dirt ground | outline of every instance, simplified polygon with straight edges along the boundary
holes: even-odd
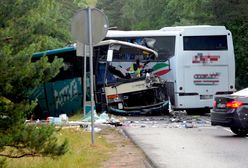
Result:
[[[103,163],[102,168],[144,168],[149,167],[145,158],[145,156],[143,152],[127,137],[123,134],[119,128],[104,128],[102,131],[103,136],[111,143],[112,143],[116,146],[116,150],[111,153],[111,158]]]

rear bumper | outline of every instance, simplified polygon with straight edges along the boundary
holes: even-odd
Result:
[[[174,107],[177,109],[188,109],[205,108],[213,108],[213,98],[209,99],[200,99],[200,95],[196,95],[182,96],[177,95],[177,96]]]
[[[236,112],[237,111],[229,112],[217,112],[213,110],[211,113],[211,125],[216,126],[230,127],[247,128],[248,128],[248,118],[244,117]]]

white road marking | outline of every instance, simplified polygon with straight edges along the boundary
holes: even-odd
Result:
[[[223,129],[231,133],[234,133],[228,128],[224,128],[223,126]]]

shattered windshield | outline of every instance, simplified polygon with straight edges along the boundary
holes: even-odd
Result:
[[[113,61],[109,63],[108,68],[108,73],[113,74],[116,80],[121,79],[129,79],[140,78],[145,76],[145,68],[147,64],[151,61],[155,59],[155,55],[151,52],[143,50],[138,48],[127,46],[121,46],[118,50],[114,50],[113,55]]]
[[[112,39],[121,40],[119,41],[124,41],[136,44],[142,45],[146,47],[150,48],[158,52],[158,59],[156,60],[164,61],[168,60],[171,57],[175,55],[175,36],[151,36],[149,37],[115,37],[110,39]]]
[[[154,52],[140,48],[138,48],[131,46],[122,45],[118,44],[119,45],[114,45],[110,46],[111,50],[113,50],[113,56],[112,61],[108,62],[106,61],[107,59],[107,54],[106,47],[100,47],[99,50],[100,56],[99,54],[98,68],[98,72],[97,72],[99,80],[107,84],[115,83],[118,82],[123,81],[127,81],[130,79],[135,79],[145,77],[145,76],[148,71],[148,66],[149,62],[154,60],[155,56]],[[105,78],[105,82],[103,81]]]

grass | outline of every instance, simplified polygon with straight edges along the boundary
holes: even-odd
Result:
[[[107,143],[106,139],[104,139],[100,133],[95,134],[95,143],[93,146],[91,143],[91,133],[83,131],[80,127],[72,128],[64,128],[60,131],[58,135],[60,140],[67,138],[69,142],[69,151],[65,155],[61,157],[56,159],[39,157],[29,158],[25,157],[20,159],[7,159],[8,167],[13,168],[96,168],[100,167],[101,163],[106,160],[110,158],[110,153],[115,147],[111,144]]]
[[[81,121],[83,117],[83,113],[80,109],[80,111],[74,114],[73,116],[69,117],[69,121]]]

